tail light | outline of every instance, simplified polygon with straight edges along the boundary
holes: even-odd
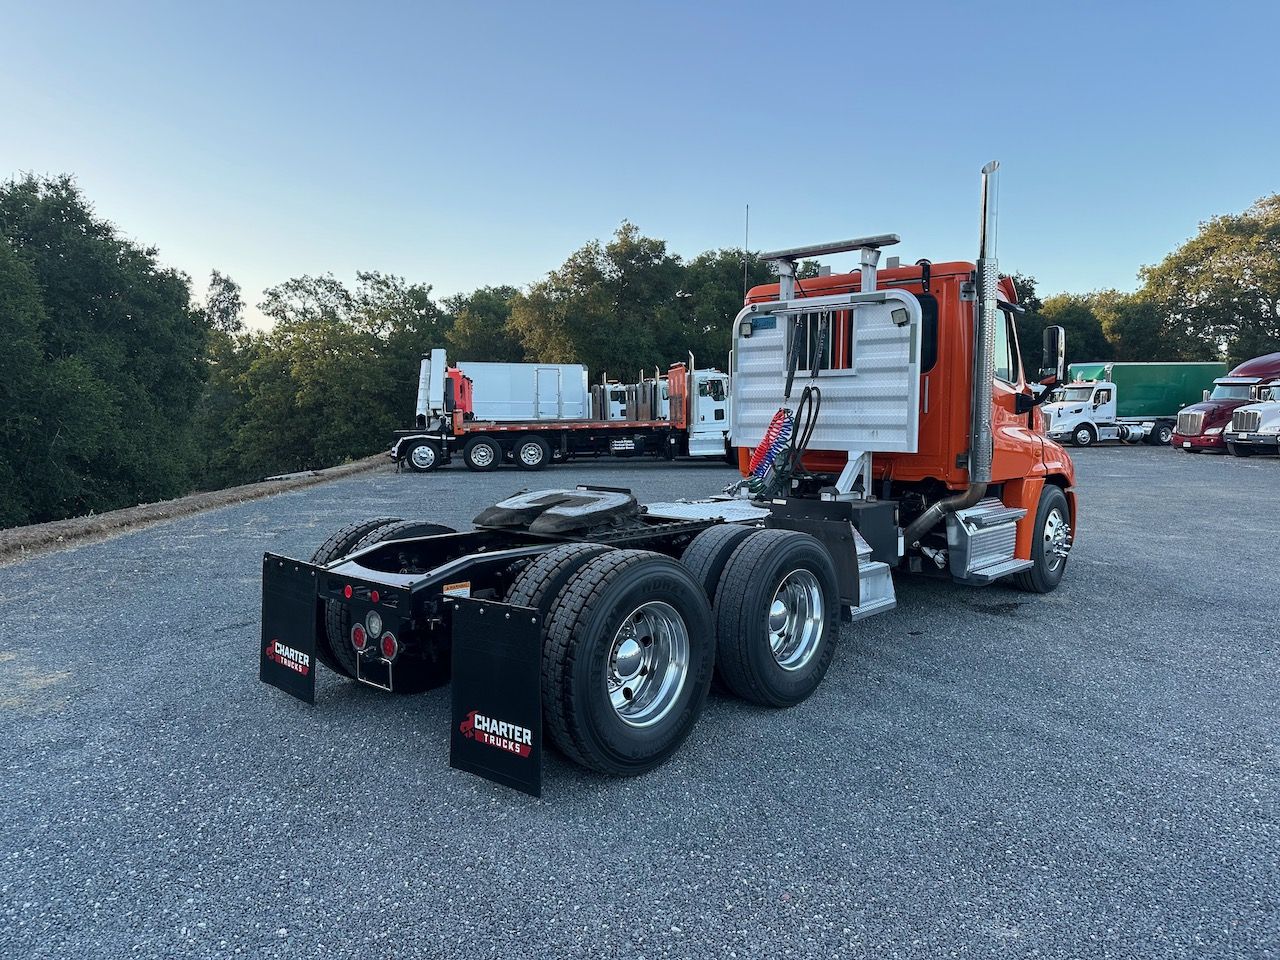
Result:
[[[398,653],[399,646],[397,638],[391,632],[387,632],[382,635],[380,642],[382,655],[384,659],[391,660],[395,658]]]
[[[368,643],[368,635],[362,624],[356,623],[351,630],[351,639],[353,647],[358,651],[363,651],[366,647]]]

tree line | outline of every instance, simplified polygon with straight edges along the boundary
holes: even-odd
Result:
[[[85,514],[342,462],[379,451],[412,414],[420,354],[443,345],[455,359],[586,363],[595,377],[604,371],[624,379],[694,354],[700,364],[723,366],[744,287],[773,280],[769,266],[755,253],[721,248],[686,259],[626,221],[609,240],[588,242],[544,278],[525,287],[492,286],[440,299],[428,284],[374,271],[358,273],[352,285],[329,275],[295,277],[265,291],[259,310],[273,322],[266,331],[245,328],[243,292],[233,279],[215,270],[203,295],[193,298],[191,279],[162,264],[157,249],[131,241],[95,212],[72,178],[25,176],[0,185],[0,527]],[[1032,276],[1013,275],[1026,311],[1018,322],[1028,365],[1037,367],[1040,329],[1051,322],[1066,327],[1071,359],[1239,359],[1280,348],[1280,195],[1272,195],[1241,214],[1215,218],[1158,265],[1143,269],[1139,291],[1040,296]],[[818,264],[805,262],[800,276],[814,276]]]

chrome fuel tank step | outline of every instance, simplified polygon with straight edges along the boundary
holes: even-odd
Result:
[[[947,531],[950,572],[957,579],[975,583],[989,583],[1000,577],[1029,568],[1033,561],[1015,559],[1017,524],[1027,513],[1026,509],[1006,507],[998,498],[987,498],[970,508],[958,511],[947,518]]]

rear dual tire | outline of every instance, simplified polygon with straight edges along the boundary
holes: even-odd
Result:
[[[686,739],[705,703],[715,656],[711,611],[702,587],[681,564],[660,554],[634,550],[614,550],[574,543],[549,551],[518,575],[507,595],[507,601],[535,607],[540,611],[543,637],[542,694],[544,728],[551,742],[572,761],[603,773],[626,776],[641,774],[664,762]]]
[[[742,540],[725,563],[716,588],[714,606],[717,643],[717,674],[726,687],[740,698],[765,706],[790,707],[805,700],[820,686],[833,658],[839,631],[840,598],[833,560],[824,545],[812,536],[795,531],[769,529],[757,531]]]

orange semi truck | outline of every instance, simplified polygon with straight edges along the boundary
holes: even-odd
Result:
[[[980,255],[976,263],[953,261],[878,269],[881,248],[898,241],[892,234],[776,252],[779,283],[752,289],[733,327],[732,420],[742,478],[716,497],[641,506],[628,490],[582,486],[520,493],[485,509],[463,533],[426,520],[381,518],[339,529],[306,561],[264,556],[261,680],[313,703],[317,663],[353,681],[395,693],[414,693],[451,681],[450,763],[534,795],[541,791],[541,758],[548,743],[577,764],[612,775],[634,775],[656,767],[677,750],[699,717],[714,673],[730,693],[755,703],[784,708],[806,700],[824,679],[844,621],[863,619],[896,606],[895,575],[920,572],[979,586],[1007,578],[1029,592],[1053,591],[1063,577],[1078,520],[1073,467],[1065,449],[1045,437],[1030,381],[1050,386],[1065,375],[1063,331],[1047,329],[1041,370],[1024,372],[1019,359],[1014,288],[999,276],[995,254],[995,163],[984,168]],[[801,281],[794,275],[799,259],[856,250],[861,264],[854,273]]]

